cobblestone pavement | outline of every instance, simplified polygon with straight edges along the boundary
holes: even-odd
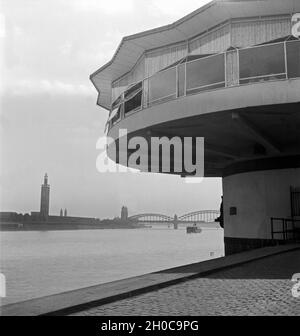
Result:
[[[259,260],[240,266],[217,272],[206,277],[202,277],[150,293],[87,310],[75,315],[80,316],[155,316],[196,316],[219,315],[293,315],[300,316],[300,298],[293,298],[291,290],[294,284],[290,280],[295,273],[300,273],[300,250]]]

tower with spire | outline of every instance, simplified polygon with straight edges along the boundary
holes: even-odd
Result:
[[[41,217],[46,220],[48,218],[49,214],[49,210],[50,194],[50,186],[48,183],[48,177],[47,172],[44,177],[44,183],[41,187],[41,196],[40,213]]]
[[[126,221],[128,220],[128,208],[124,206],[123,206],[121,210],[121,220]]]

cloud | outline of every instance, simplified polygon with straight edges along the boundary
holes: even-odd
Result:
[[[106,13],[104,14],[113,15],[117,15],[121,13],[128,13],[133,11],[134,9],[134,0],[99,0],[75,0],[71,2],[74,7],[74,8],[80,11],[100,11]]]
[[[49,80],[35,80],[23,79],[15,82],[7,88],[8,92],[13,95],[20,96],[39,94],[46,94],[62,96],[71,96],[75,95],[77,96],[92,97],[96,96],[92,85],[90,86],[82,84],[73,84],[56,80],[53,81]]]
[[[151,0],[151,6],[152,6],[162,14],[168,16],[168,17],[172,16],[174,18],[172,19],[177,19],[183,16],[188,14],[193,11],[210,2],[212,0],[190,0],[186,1],[178,0]]]
[[[4,38],[6,36],[5,21],[5,17],[1,12],[0,15],[0,38]]]
[[[6,187],[1,207],[26,212],[33,208],[37,202],[36,193],[32,193],[32,185],[40,184],[39,177],[48,170],[59,191],[55,202],[59,204],[74,195],[79,194],[78,200],[70,200],[69,209],[79,215],[109,217],[116,215],[116,205],[127,202],[132,211],[142,211],[149,208],[149,194],[160,195],[151,203],[152,210],[159,210],[164,203],[166,213],[185,212],[196,209],[199,203],[208,208],[218,207],[221,190],[221,180],[211,182],[206,180],[199,193],[199,186],[187,185],[177,177],[160,175],[136,174],[128,174],[125,179],[123,174],[97,174],[95,167],[96,158],[98,153],[95,149],[95,141],[103,133],[107,112],[96,106],[97,93],[88,79],[90,74],[111,58],[123,36],[128,35],[170,23],[204,4],[201,0],[45,0],[0,0],[5,16],[0,14],[0,39],[0,73],[2,64],[1,55],[6,56],[0,81],[5,87],[0,93],[6,93],[0,99],[1,134],[4,146],[1,155],[1,169],[3,181],[15,181]],[[145,193],[145,188],[151,191]],[[176,197],[170,197],[170,193]]]

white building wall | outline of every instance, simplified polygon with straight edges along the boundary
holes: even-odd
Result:
[[[231,46],[230,31],[230,23],[213,31],[205,34],[189,42],[189,49],[191,54],[207,54],[223,52]]]
[[[157,72],[170,65],[187,56],[187,43],[182,43],[177,45],[153,51],[146,54],[145,61],[145,71],[146,77],[151,76]]]
[[[134,83],[141,81],[145,78],[145,57],[143,56],[137,63],[134,69],[133,69],[131,81]]]
[[[231,33],[231,45],[239,48],[251,46],[267,42],[271,40],[277,39],[291,34],[291,17],[285,17],[283,18],[279,18],[260,20],[254,20],[250,21],[248,20],[237,22],[232,22]]]
[[[224,209],[225,237],[234,238],[271,239],[271,226],[270,221],[271,217],[287,218],[291,216],[290,193],[290,187],[300,187],[300,168],[296,169],[289,169],[244,173],[223,178]],[[237,215],[230,216],[230,207],[237,207]]]

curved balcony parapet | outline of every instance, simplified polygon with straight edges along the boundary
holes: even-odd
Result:
[[[110,129],[121,120],[132,114],[149,107],[186,96],[216,89],[271,81],[286,80],[300,77],[300,40],[289,40],[282,42],[273,43],[240,49],[232,49],[223,53],[205,56],[193,57],[195,59],[190,60],[186,59],[139,82],[134,84],[127,88],[113,104],[108,123]]]

